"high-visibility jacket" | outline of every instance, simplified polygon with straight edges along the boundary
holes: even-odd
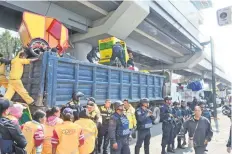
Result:
[[[107,125],[109,124],[109,121],[112,114],[113,114],[113,110],[111,108],[107,109],[105,106],[101,106],[100,109],[100,111],[102,119],[102,124]]]
[[[128,119],[129,121],[129,128],[131,129],[136,127],[137,123],[135,115],[135,109],[133,108],[134,107],[129,104],[129,109],[124,111],[124,113]]]
[[[4,63],[0,63],[0,75],[5,75],[5,70],[6,68]]]
[[[24,65],[26,64],[30,64],[30,60],[25,58],[19,58],[20,53],[21,53],[23,52],[19,52],[15,58],[11,60],[11,69],[10,73],[9,77],[10,75],[10,80],[20,80],[23,74],[24,69]]]
[[[80,118],[79,120],[75,121],[75,124],[79,124],[77,125],[81,126],[83,134],[84,134],[85,141],[83,145],[81,147],[80,145],[79,152],[81,154],[89,154],[93,152],[95,147],[95,141],[97,137],[98,133],[97,127],[95,123],[92,120],[88,119]]]
[[[44,129],[43,125],[35,121],[30,121],[26,123],[22,127],[22,132],[25,137],[27,141],[27,145],[26,148],[27,154],[32,154],[41,153],[42,151],[42,143],[44,139]]]
[[[80,141],[79,141],[82,135],[82,131],[80,126],[70,121],[64,121],[62,124],[55,126],[55,128],[53,132],[52,143],[53,148],[56,147],[56,154],[79,154],[79,149]]]
[[[51,139],[53,135],[53,133],[55,126],[63,123],[63,120],[57,117],[55,118],[57,119],[53,119],[55,120],[49,123],[48,121],[45,125],[44,128],[45,132],[44,130],[44,138],[43,147],[42,154],[52,154],[52,148]]]

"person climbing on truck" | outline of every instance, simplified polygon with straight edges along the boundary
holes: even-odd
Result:
[[[6,77],[5,71],[6,69],[6,65],[8,65],[12,62],[10,60],[3,58],[3,54],[0,53],[0,88],[2,85],[5,89],[6,87],[7,89],[8,81]]]
[[[124,59],[125,59],[124,56],[124,50],[121,44],[119,43],[121,42],[115,42],[117,43],[113,45],[112,50],[112,55],[110,61],[110,65],[112,66],[115,62],[116,58],[118,58],[124,68],[126,68],[126,63]]]
[[[94,63],[93,59],[96,60],[100,60],[100,59],[97,54],[99,52],[99,48],[97,47],[93,47],[91,51],[87,54],[87,58],[90,63]]]
[[[8,99],[9,100],[11,100],[16,91],[19,95],[20,95],[25,102],[30,105],[35,105],[34,99],[29,95],[27,91],[24,87],[21,79],[24,71],[24,65],[27,65],[38,60],[40,58],[28,59],[27,60],[26,55],[24,51],[23,50],[19,52],[15,58],[11,60],[11,70],[9,75],[9,79],[8,88],[4,97]]]

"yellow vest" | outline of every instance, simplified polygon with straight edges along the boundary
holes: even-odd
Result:
[[[81,131],[81,127],[79,125],[75,124],[70,121],[64,121],[62,124],[55,126],[55,130],[58,136],[59,140],[59,142],[57,146],[56,153],[57,154],[79,154],[79,139]]]
[[[5,69],[5,64],[3,63],[1,64],[0,65],[0,75],[5,75],[5,71],[6,67]]]
[[[89,153],[93,152],[95,145],[95,141],[97,137],[98,132],[96,124],[91,120],[89,119],[80,118],[79,120],[75,121],[75,124],[79,124],[77,125],[81,126],[83,134],[84,134],[85,142],[84,140],[84,145],[82,145],[79,149],[79,154],[91,154]]]
[[[53,135],[53,133],[55,126],[63,123],[63,120],[61,119],[60,118],[57,122],[57,124],[53,126],[51,126],[47,124],[45,124],[44,131],[44,136],[45,136],[43,144],[43,149],[42,154],[52,154],[52,148],[51,139]]]
[[[11,65],[11,69],[10,73],[9,77],[10,75],[10,80],[20,80],[23,74],[24,69],[24,65],[29,64],[30,64],[30,60],[28,59],[23,59],[19,58],[19,54],[22,52],[19,52],[17,56],[13,59],[12,58]]]
[[[137,124],[137,123],[135,115],[135,110],[129,103],[130,108],[129,106],[129,109],[124,111],[124,115],[125,114],[129,121],[129,127],[130,129],[134,128]]]
[[[27,153],[28,154],[36,154],[36,148],[34,142],[34,135],[38,128],[39,129],[43,129],[43,126],[41,124],[31,121],[30,121],[26,123],[25,124],[23,127],[22,132],[26,139],[27,143],[26,149]]]

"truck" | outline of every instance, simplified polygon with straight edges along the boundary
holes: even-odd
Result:
[[[52,52],[44,52],[40,57],[38,61],[34,62],[29,65],[25,65],[22,80],[24,86],[32,97],[34,98],[36,106],[44,108],[55,106],[62,106],[71,100],[73,93],[79,91],[85,94],[85,97],[81,99],[81,103],[85,104],[87,103],[85,99],[87,97],[95,97],[97,105],[103,105],[106,99],[119,100],[128,99],[132,103],[136,103],[142,98],[148,98],[152,101],[161,100],[163,99],[163,90],[164,76],[139,72],[108,66],[79,61],[74,58],[65,56],[61,57]],[[12,100],[18,102],[25,102],[16,93]]]

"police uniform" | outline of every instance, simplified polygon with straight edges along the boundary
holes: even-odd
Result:
[[[126,67],[126,63],[124,59],[124,53],[122,45],[119,43],[117,43],[113,45],[112,50],[112,55],[110,61],[110,65],[112,65],[115,61],[116,58],[118,58],[123,66]]]
[[[172,110],[167,104],[163,104],[160,110],[161,111],[160,116],[161,114],[161,119],[163,119],[162,128],[162,144],[161,142],[162,150],[162,154],[166,154],[165,149],[168,144],[168,150],[170,150],[170,146],[172,143],[172,141],[174,133],[174,120],[172,114]]]
[[[153,121],[151,117],[150,115],[149,117],[149,111],[147,110],[145,110],[141,107],[139,107],[136,111],[137,126],[138,134],[137,142],[135,148],[135,154],[139,154],[140,150],[141,146],[142,148],[142,144],[144,141],[144,148],[145,154],[149,154],[149,148],[151,135],[150,130],[151,126],[152,128],[152,123]]]
[[[102,124],[100,128],[99,129],[98,144],[98,151],[100,151],[102,144],[103,139],[104,137],[103,150],[103,154],[108,154],[107,149],[108,149],[109,141],[108,133],[109,121],[111,116],[113,112],[114,111],[110,108],[108,109],[104,107],[106,106],[101,106],[100,109],[100,111],[102,119]]]
[[[116,112],[111,116],[109,123],[109,135],[111,147],[111,154],[130,154],[129,141],[130,130],[129,129],[129,122],[127,118],[123,113],[123,110],[121,115]],[[122,106],[123,104],[120,100],[119,103],[115,103],[116,108],[115,106],[116,110],[118,106]],[[118,146],[118,148],[116,149],[113,148],[113,145],[116,143]]]

